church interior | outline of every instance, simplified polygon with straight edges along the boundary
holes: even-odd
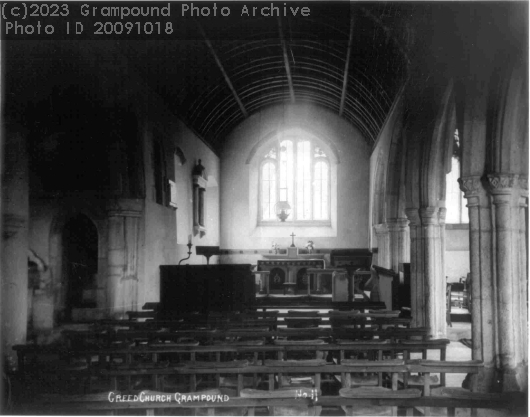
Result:
[[[289,2],[310,9],[309,16],[287,14],[279,4],[278,16],[186,19],[173,39],[25,40],[2,41],[2,244],[1,251],[2,410],[3,414],[294,415],[528,415],[528,2],[492,2]],[[230,6],[235,16],[238,3],[218,3]]]

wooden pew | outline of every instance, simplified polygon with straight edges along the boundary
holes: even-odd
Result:
[[[420,341],[393,341],[384,339],[378,340],[370,340],[346,341],[338,339],[337,343],[322,344],[323,340],[310,346],[306,342],[286,341],[279,339],[275,345],[257,345],[243,341],[236,343],[226,343],[222,345],[199,346],[197,342],[192,341],[176,343],[154,343],[142,346],[120,345],[101,348],[97,347],[74,349],[65,346],[57,347],[33,345],[16,345],[13,349],[17,352],[19,372],[24,373],[27,360],[36,357],[46,355],[55,355],[64,359],[79,358],[87,358],[88,364],[93,356],[98,356],[100,364],[104,364],[113,357],[124,357],[124,363],[131,363],[135,355],[150,355],[155,363],[161,355],[168,354],[185,355],[191,360],[195,360],[196,354],[214,354],[223,352],[244,355],[260,353],[262,355],[269,353],[279,358],[287,358],[290,352],[310,351],[321,352],[337,352],[337,358],[339,362],[345,358],[345,352],[375,352],[379,358],[385,352],[389,352],[392,359],[396,358],[397,354],[403,353],[403,359],[410,359],[410,352],[423,352],[425,357],[428,350],[439,351],[440,360],[445,360],[448,340],[443,339]]]
[[[283,345],[272,346],[262,345],[255,345],[247,346],[248,342],[243,341],[221,346],[197,346],[197,342],[191,343],[155,343],[143,346],[133,347],[129,345],[114,347],[82,349],[74,350],[66,348],[51,349],[47,347],[40,347],[32,345],[15,347],[19,358],[19,368],[24,375],[25,357],[40,354],[56,354],[68,358],[83,357],[90,358],[95,355],[99,356],[99,360],[94,369],[74,373],[79,378],[89,378],[99,373],[98,367],[107,366],[112,357],[122,357],[124,365],[134,363],[134,357],[142,357],[149,356],[155,364],[159,359],[160,355],[167,354],[189,355],[189,360],[195,360],[197,354],[214,353],[219,362],[221,352],[230,353],[239,356],[252,355],[256,361],[260,352],[263,356],[270,352],[280,358],[287,358],[288,352],[315,352],[314,357],[322,357],[315,354],[319,352],[328,352],[339,351],[342,360],[345,351],[362,352],[373,351],[380,360],[384,351],[391,351],[393,356],[398,352],[407,352],[422,349],[436,349],[441,351],[440,357],[444,360],[446,343],[431,343],[418,341],[412,344],[401,343],[381,344],[382,341],[359,341],[355,343],[333,345],[307,345],[307,343],[287,343]],[[246,333],[235,332],[239,336]],[[68,374],[68,370],[64,370],[64,374]],[[405,358],[410,357],[404,353]],[[90,360],[86,361],[90,364]]]
[[[307,343],[283,342],[279,339],[277,345],[251,345],[247,342],[234,343],[214,346],[198,346],[196,342],[166,343],[154,343],[150,345],[138,346],[125,345],[72,349],[66,346],[56,347],[33,345],[18,345],[13,348],[17,353],[19,370],[23,375],[25,371],[27,359],[45,355],[56,355],[64,359],[79,358],[87,358],[87,363],[90,363],[93,356],[99,356],[99,365],[103,365],[113,357],[123,357],[123,363],[131,363],[135,355],[150,355],[153,361],[157,361],[160,356],[166,354],[185,355],[191,360],[195,359],[196,354],[214,354],[222,352],[243,355],[272,354],[279,358],[287,358],[290,352],[294,353],[304,351],[327,352],[338,352],[336,357],[339,362],[345,358],[345,352],[374,352],[378,357],[382,357],[382,352],[388,352],[393,359],[398,354],[403,353],[403,359],[410,359],[410,352],[421,352],[425,355],[428,350],[440,351],[440,360],[445,360],[447,346],[450,342],[446,339],[442,339],[422,341],[395,341],[383,339],[379,340],[368,340],[348,341],[340,340],[336,343],[307,345]]]
[[[334,302],[329,298],[308,296],[282,297],[266,296],[268,297],[258,297],[254,306],[256,310],[260,309],[264,311],[282,309],[286,308],[296,310],[313,309],[360,310],[371,310],[386,309],[385,302],[350,301]],[[158,302],[147,302],[142,306],[142,310],[150,310],[158,312],[160,305]]]
[[[359,311],[385,309],[386,307],[384,302],[365,302],[361,301],[345,302],[338,302],[326,301],[318,297],[287,297],[283,298],[261,297],[256,300],[255,308],[260,309],[264,311],[269,310],[287,309],[298,310],[328,310],[332,309],[339,310],[361,310]]]
[[[210,362],[206,363],[195,363],[191,362],[178,366],[171,366],[156,368],[116,369],[102,370],[102,375],[110,377],[113,389],[118,390],[118,377],[135,376],[142,376],[153,375],[157,380],[164,375],[188,375],[190,379],[190,391],[196,391],[196,378],[200,375],[209,375],[224,374],[237,376],[238,380],[238,393],[243,389],[243,377],[246,375],[263,375],[269,380],[269,384],[274,381],[274,376],[279,375],[292,373],[314,375],[321,375],[322,373],[333,374],[338,374],[345,372],[349,369],[342,365],[328,364],[316,366],[297,366],[295,361],[287,361],[287,365],[276,365],[277,361],[262,365],[253,365],[243,366],[239,362],[236,367],[231,367],[229,363]],[[408,368],[404,365],[388,367],[381,368],[383,372],[408,372]],[[319,377],[316,382],[320,383]],[[268,389],[272,389],[271,384]],[[319,386],[314,387],[319,389]]]
[[[111,331],[117,328],[123,330],[158,330],[162,329],[173,330],[192,330],[196,329],[213,330],[229,330],[233,328],[249,328],[266,326],[272,330],[276,328],[278,324],[282,323],[276,318],[272,318],[240,320],[242,319],[219,319],[197,318],[188,320],[162,321],[145,321],[103,320],[95,324],[94,328],[103,329],[108,329]]]
[[[278,365],[278,361],[266,361],[263,365],[237,363],[237,366],[231,366],[231,362],[207,362],[197,363],[191,362],[175,366],[101,370],[102,374],[111,378],[113,384],[112,389],[118,389],[117,378],[124,376],[153,375],[157,379],[164,375],[190,375],[190,391],[196,391],[196,375],[211,375],[222,374],[237,375],[238,381],[238,393],[243,389],[243,375],[267,375],[270,384],[274,379],[274,375],[278,375],[291,373],[315,375],[328,374],[340,374],[345,382],[349,372],[367,372],[388,373],[392,374],[392,386],[397,388],[397,373],[430,373],[434,372],[453,373],[478,373],[483,366],[482,362],[477,361],[453,362],[450,366],[446,366],[440,361],[430,361],[426,364],[419,361],[359,361],[355,363],[341,364],[322,364],[307,366],[297,364],[301,361],[285,361],[287,364]],[[316,378],[315,388],[320,389],[320,378]],[[269,389],[274,388],[269,384]]]
[[[300,325],[303,321],[314,321],[314,325],[338,327],[345,325],[356,325],[360,327],[373,326],[381,327],[383,326],[410,327],[411,322],[411,318],[394,317],[371,313],[366,313],[348,314],[340,315],[331,313],[321,313],[311,319],[302,315],[283,313],[277,313],[270,315],[265,312],[255,312],[257,313],[234,314],[221,316],[185,315],[176,317],[172,320],[161,320],[149,319],[144,321],[132,320],[103,320],[97,323],[103,326],[120,326],[132,328],[151,328],[155,329],[166,328],[184,328],[193,326],[202,327],[216,327],[232,325],[248,326],[264,324],[267,321],[271,321],[271,326],[276,319],[276,325],[287,325],[289,322],[300,321]]]
[[[425,338],[429,333],[429,329],[425,328],[406,328],[379,330],[377,329],[364,329],[350,328],[346,326],[338,329],[324,328],[279,329],[271,331],[265,331],[254,329],[236,329],[216,331],[217,330],[184,330],[171,332],[167,331],[131,330],[119,330],[111,335],[107,335],[107,339],[116,340],[132,340],[137,339],[152,340],[156,339],[165,340],[174,340],[181,337],[188,337],[205,340],[223,339],[237,337],[257,338],[261,337],[268,338],[286,337],[325,338],[339,338],[343,339],[352,338],[371,338],[376,337],[394,339],[407,339],[413,337],[421,337]],[[69,331],[67,335],[76,336],[92,336],[83,332]]]

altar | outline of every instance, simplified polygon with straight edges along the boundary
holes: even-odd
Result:
[[[263,283],[260,292],[268,294],[300,294],[321,293],[326,292],[326,288],[323,288],[321,280],[317,280],[315,274],[307,273],[308,269],[325,269],[325,259],[317,259],[277,257],[272,259],[258,260],[257,263],[258,271],[267,271],[270,273],[262,275]]]

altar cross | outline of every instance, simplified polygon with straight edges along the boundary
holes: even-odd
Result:
[[[292,238],[292,245],[289,247],[295,247],[294,241],[294,237],[296,236],[294,233],[294,232],[290,235]]]

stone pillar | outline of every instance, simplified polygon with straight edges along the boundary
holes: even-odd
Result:
[[[423,265],[422,272],[424,283],[424,296],[423,303],[425,311],[425,325],[430,328],[432,337],[444,337],[446,333],[445,300],[445,287],[442,291],[442,286],[445,286],[445,278],[443,274],[443,268],[441,264],[441,256],[443,240],[439,222],[439,207],[424,207],[419,210],[421,221],[421,239],[424,249]]]
[[[521,249],[520,234],[519,230],[521,193],[517,174],[488,174],[488,179],[494,207],[496,277],[497,291],[497,312],[500,367],[502,386],[502,391],[519,390],[527,389],[527,352],[522,350],[527,336],[527,325],[526,308],[520,310],[526,299],[526,274],[519,270]]]
[[[429,327],[432,337],[445,337],[446,330],[445,281],[442,252],[444,251],[444,210],[437,207],[425,207],[420,209],[409,208],[405,210],[410,223],[410,253],[411,275],[411,311],[414,327]]]
[[[496,381],[496,359],[497,351],[496,340],[497,328],[496,324],[494,280],[493,273],[492,239],[491,220],[491,210],[490,199],[482,185],[480,176],[469,176],[459,179],[460,187],[467,201],[469,217],[470,271],[471,275],[472,327],[472,359],[484,361],[484,370],[473,382],[474,391],[491,392],[498,389]]]
[[[383,223],[384,224],[375,225],[374,228],[377,240],[378,246],[378,250],[377,265],[388,269],[391,268],[390,240],[389,230],[387,225]]]
[[[20,131],[12,130],[3,131],[5,140],[4,155],[4,168],[2,184],[2,225],[3,229],[2,244],[1,286],[2,342],[2,352],[7,361],[7,366],[13,370],[16,366],[16,354],[12,349],[13,345],[25,343],[27,334],[28,302],[28,239],[29,205],[28,158],[26,144],[26,134]]]
[[[437,277],[435,280],[435,305],[437,317],[437,327],[438,331],[437,335],[443,337],[447,337],[447,315],[446,292],[447,284],[445,268],[445,221],[447,209],[441,206],[438,210],[438,225],[436,229],[437,233],[437,239],[436,244],[438,255],[436,258],[436,271]]]
[[[424,284],[422,272],[423,264],[423,246],[421,236],[421,223],[418,209],[414,208],[407,208],[405,211],[410,222],[409,226],[410,232],[410,257],[411,279],[411,305],[412,327],[422,327],[426,325],[426,316],[424,306]]]
[[[126,311],[134,311],[138,309],[138,253],[140,230],[140,222],[143,211],[143,204],[141,200],[118,199],[111,202],[108,209],[108,280],[107,285],[109,314],[111,318],[126,318]]]
[[[409,226],[408,228],[409,221],[404,218],[395,218],[387,221],[390,237],[390,247],[391,253],[390,268],[396,272],[399,270],[399,264],[410,262],[410,241]]]
[[[522,317],[528,317],[528,307],[527,303],[528,289],[528,243],[527,239],[528,225],[526,219],[526,212],[528,208],[528,179],[520,175],[519,180],[520,191],[519,206],[516,210],[518,217],[514,219],[519,228],[518,249],[519,247],[519,270],[521,286],[519,305],[519,310]],[[526,366],[528,366],[528,334],[527,321],[521,319],[521,329],[522,341],[521,352]],[[525,381],[521,386],[528,387],[528,381]],[[525,375],[528,377],[528,371]]]

